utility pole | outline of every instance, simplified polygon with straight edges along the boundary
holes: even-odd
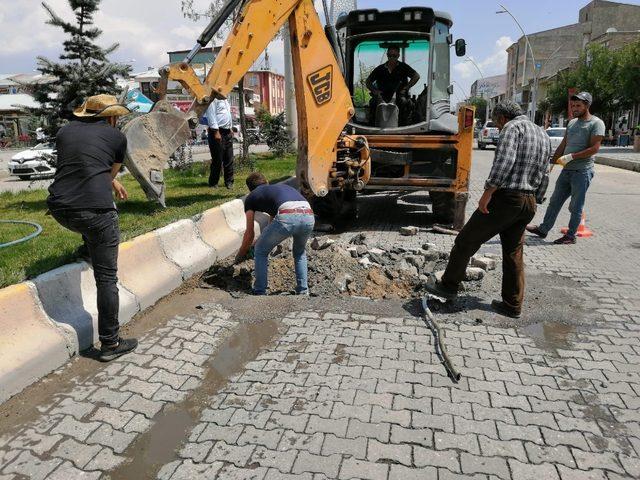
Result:
[[[295,145],[297,146],[298,131],[296,105],[295,100],[295,89],[293,75],[293,70],[291,50],[291,44],[290,31],[288,25],[284,29],[284,54],[285,98],[285,115],[289,134]]]

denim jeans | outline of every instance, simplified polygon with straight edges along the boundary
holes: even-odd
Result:
[[[570,197],[569,211],[571,212],[567,235],[575,238],[580,222],[584,207],[587,191],[590,185],[594,175],[594,168],[588,168],[580,170],[571,170],[563,169],[558,178],[544,218],[543,222],[539,227],[540,231],[546,234],[552,229],[559,213],[566,200]]]
[[[296,293],[301,294],[308,292],[308,282],[307,259],[305,248],[307,241],[313,230],[315,217],[311,214],[278,214],[270,224],[262,232],[255,245],[254,253],[255,259],[255,280],[253,290],[255,294],[266,294],[268,282],[268,257],[273,248],[287,238],[293,237],[293,252],[296,281]]]
[[[52,212],[52,216],[64,227],[81,235],[89,252],[93,268],[97,291],[98,324],[99,338],[102,343],[108,345],[117,343],[119,339],[119,294],[117,284],[117,263],[120,234],[117,210],[67,210]]]

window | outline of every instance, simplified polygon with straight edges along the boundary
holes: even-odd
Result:
[[[436,22],[434,28],[433,71],[432,102],[445,99],[448,100],[449,96],[448,90],[450,78],[450,47],[447,38],[449,34],[449,29],[447,25],[441,22]]]

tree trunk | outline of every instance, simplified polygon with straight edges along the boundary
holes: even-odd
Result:
[[[245,109],[244,86],[244,77],[242,77],[238,83],[239,103],[239,107],[240,129],[242,136],[241,163],[245,163],[248,159],[249,153],[249,140],[247,132],[246,121]]]

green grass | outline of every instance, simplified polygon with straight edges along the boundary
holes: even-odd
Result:
[[[238,168],[235,177],[235,187],[229,191],[225,187],[213,189],[207,186],[208,164],[195,164],[188,169],[181,171],[165,170],[166,194],[166,209],[148,202],[142,190],[131,175],[125,175],[120,179],[130,193],[127,202],[119,202],[120,224],[123,241],[161,227],[180,219],[188,218],[205,210],[246,194],[245,178],[249,172],[247,168]],[[38,223],[44,228],[42,234],[33,240],[14,246],[0,249],[0,287],[20,282],[75,260],[75,252],[82,242],[80,236],[63,228],[50,216],[46,215],[46,189],[13,193],[9,192],[0,193],[0,220],[26,220]],[[279,159],[267,154],[256,156],[256,167],[272,182],[284,180],[295,173],[295,157],[290,155]],[[0,244],[15,239],[34,231],[26,226],[9,226],[0,224]]]

